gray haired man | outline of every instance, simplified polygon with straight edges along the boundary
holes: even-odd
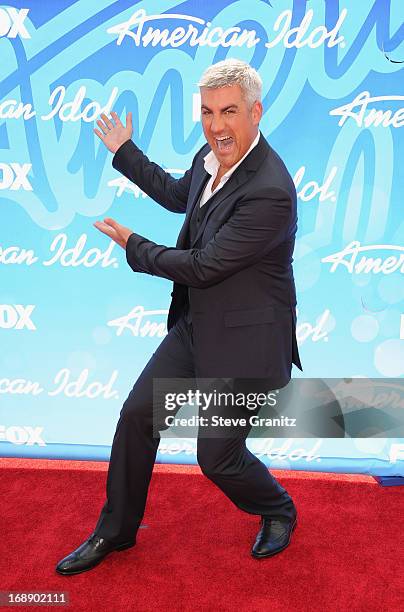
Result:
[[[124,126],[114,111],[109,118],[102,114],[95,132],[113,154],[113,166],[169,211],[186,214],[175,248],[159,245],[110,218],[94,223],[95,227],[112,239],[125,250],[127,262],[134,272],[158,276],[173,281],[172,300],[168,317],[168,333],[144,368],[123,405],[113,440],[107,482],[107,497],[94,531],[82,545],[58,563],[56,570],[65,576],[92,569],[111,552],[134,546],[145,508],[148,488],[159,443],[154,431],[156,408],[153,404],[153,379],[176,378],[226,378],[238,381],[261,380],[267,390],[282,388],[290,380],[292,363],[301,368],[296,339],[296,298],[292,267],[292,259],[297,223],[295,187],[287,169],[258,129],[263,110],[261,100],[262,82],[257,72],[243,61],[228,59],[207,68],[200,81],[202,125],[207,142],[195,155],[190,169],[177,181],[151,160],[132,142],[132,118],[129,112]],[[296,510],[292,499],[259,459],[248,450],[245,442],[251,427],[244,427],[238,436],[198,436],[197,459],[202,471],[241,510],[261,517],[261,525],[251,552],[258,559],[274,555],[288,547],[296,521]]]

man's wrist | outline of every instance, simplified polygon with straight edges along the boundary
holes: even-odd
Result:
[[[131,141],[130,137],[129,139],[127,139],[123,142],[117,146],[115,150],[111,150],[111,151],[114,155],[115,156],[120,149],[127,143]]]

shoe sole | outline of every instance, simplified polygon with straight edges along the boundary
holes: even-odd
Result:
[[[296,519],[292,526],[290,533],[289,538],[286,544],[277,550],[276,551],[264,554],[257,554],[253,552],[251,552],[252,557],[256,559],[261,559],[274,556],[275,555],[281,552],[287,548],[289,546],[291,539],[292,534],[297,525],[297,519]]]
[[[106,556],[107,556],[112,552],[118,551],[122,551],[135,546],[135,543],[126,543],[118,546],[104,555],[103,557],[95,562],[90,566],[79,570],[71,571],[67,570],[67,571],[60,570],[56,568],[56,572],[61,575],[74,575],[88,571],[94,568],[104,560]]]

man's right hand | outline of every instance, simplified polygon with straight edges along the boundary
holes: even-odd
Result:
[[[101,115],[101,119],[97,120],[97,125],[103,130],[101,131],[95,128],[93,131],[103,142],[110,151],[115,154],[122,144],[131,138],[132,134],[132,114],[130,111],[127,115],[126,122],[126,127],[122,124],[117,114],[112,111],[111,116],[112,120],[107,117],[103,112]]]

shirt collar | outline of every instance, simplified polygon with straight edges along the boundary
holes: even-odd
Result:
[[[204,157],[204,167],[207,172],[212,176],[216,176],[218,170],[220,166],[220,164],[212,150]],[[222,179],[227,178],[231,175],[247,156],[251,151],[258,143],[260,136],[260,131],[258,131],[257,135],[250,147],[243,157],[235,164],[223,175]]]

